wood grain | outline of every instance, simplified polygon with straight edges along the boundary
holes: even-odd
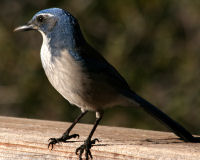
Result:
[[[54,149],[50,151],[47,147],[49,137],[60,137],[70,123],[53,121],[36,120],[30,119],[6,117],[0,116],[0,160],[55,160],[74,159],[78,159],[74,152],[76,148],[80,146],[86,138],[92,126],[93,125],[81,124],[77,124],[71,133],[76,133],[80,134],[80,139],[71,139],[71,143],[63,143],[56,145]],[[98,137],[100,141],[92,149],[93,159],[112,159],[150,160],[200,160],[200,144],[190,143],[185,143],[177,139],[175,135],[171,133],[134,129],[115,127],[99,126],[94,134],[94,138]]]

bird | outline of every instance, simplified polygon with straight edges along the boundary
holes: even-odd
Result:
[[[65,142],[72,138],[78,138],[79,134],[70,134],[70,132],[79,121],[88,111],[92,111],[96,113],[96,119],[92,129],[85,141],[77,148],[75,152],[79,157],[80,160],[83,158],[84,154],[86,159],[92,159],[91,148],[99,140],[96,138],[92,139],[92,137],[103,116],[105,109],[116,106],[136,106],[142,109],[164,124],[167,128],[173,132],[185,142],[199,142],[198,139],[178,123],[152,104],[137,94],[131,89],[126,81],[114,67],[95,49],[87,42],[82,33],[77,19],[68,11],[60,8],[49,8],[37,12],[27,24],[15,28],[14,31],[24,31],[35,30],[40,32],[43,38],[43,41],[40,53],[41,60],[43,68],[48,79],[52,85],[69,103],[78,107],[81,109],[81,113],[74,121],[69,128],[65,131],[61,137],[57,138],[50,138],[49,141],[48,148],[53,149],[54,145],[61,142]]]

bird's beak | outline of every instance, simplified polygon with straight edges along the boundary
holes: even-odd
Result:
[[[26,31],[33,30],[36,28],[31,24],[28,24],[26,25],[20,26],[14,29],[14,32],[22,31]]]

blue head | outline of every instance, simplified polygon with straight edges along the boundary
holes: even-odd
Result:
[[[76,48],[84,42],[84,39],[80,30],[79,24],[78,23],[76,19],[68,12],[62,9],[58,8],[52,8],[43,10],[37,12],[29,22],[25,25],[16,28],[15,31],[21,31],[36,30],[40,32],[43,36],[43,38],[47,38],[50,43],[56,47],[62,48],[65,47],[72,48],[76,47]]]

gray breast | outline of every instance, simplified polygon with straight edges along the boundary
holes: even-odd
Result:
[[[41,52],[41,57],[42,65],[48,78],[50,82],[57,91],[65,98],[71,103],[76,105],[80,107],[82,107],[86,106],[86,102],[84,101],[82,96],[85,92],[84,85],[89,82],[88,78],[86,74],[84,74],[81,64],[74,60],[67,50],[62,50],[58,51],[58,50],[54,51],[49,48],[48,45],[42,45]]]

